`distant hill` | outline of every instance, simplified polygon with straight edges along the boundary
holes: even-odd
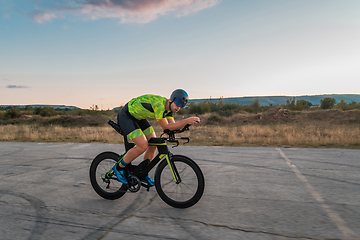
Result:
[[[0,105],[0,107],[6,108],[7,107],[13,107],[15,106],[21,108],[25,108],[27,106],[32,106],[33,108],[42,107],[42,108],[47,107],[52,107],[56,109],[81,109],[79,108],[74,106],[58,105]]]
[[[261,106],[267,106],[271,105],[273,106],[278,104],[283,105],[281,104],[286,104],[286,100],[289,100],[295,96],[293,96],[257,96],[253,97],[242,97],[222,98],[223,103],[232,103],[242,105],[249,105],[257,99]],[[346,101],[350,104],[353,100],[358,103],[360,102],[360,94],[329,94],[327,95],[308,95],[296,96],[295,97],[295,101],[300,100],[305,100],[310,102],[314,105],[320,105],[320,101],[326,98],[334,98],[338,104],[342,100]],[[199,102],[210,101],[216,103],[220,100],[216,98],[214,99],[191,99],[190,102],[199,103]]]

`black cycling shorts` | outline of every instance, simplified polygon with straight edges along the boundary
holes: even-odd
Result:
[[[121,110],[118,115],[118,119],[117,120],[119,125],[124,133],[128,138],[130,141],[135,138],[142,135],[148,136],[150,134],[154,132],[154,129],[146,119],[139,120],[134,117],[129,113],[128,108],[128,104],[126,104]]]

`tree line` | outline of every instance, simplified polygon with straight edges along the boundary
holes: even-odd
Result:
[[[44,107],[36,107],[28,106],[21,108],[16,106],[0,107],[0,119],[4,120],[9,119],[18,118],[25,115],[38,115],[44,117],[48,117],[60,115],[76,116],[87,115],[103,115],[112,116],[120,111],[121,107],[115,110],[99,110],[98,105],[93,105],[88,109],[61,109],[48,106]],[[221,97],[216,103],[208,100],[198,103],[190,102],[187,107],[180,110],[179,115],[190,114],[200,115],[207,113],[216,113],[221,116],[231,116],[237,113],[245,112],[252,113],[256,113],[263,112],[276,106],[261,106],[258,100],[254,100],[250,105],[243,105],[231,103],[223,103]],[[293,111],[313,110],[324,109],[340,109],[345,111],[348,110],[360,109],[360,104],[353,101],[349,103],[347,101],[341,100],[338,104],[334,98],[325,98],[321,100],[319,106],[313,106],[312,103],[302,99],[298,100],[294,98],[289,99],[285,105],[276,105]]]
[[[320,105],[315,106],[310,102],[302,99],[298,100],[294,97],[287,100],[285,105],[267,106],[261,106],[258,100],[254,100],[250,105],[243,105],[230,103],[224,104],[221,97],[217,103],[210,101],[206,101],[195,104],[196,103],[191,102],[188,107],[185,108],[180,111],[180,114],[188,113],[189,114],[217,113],[221,116],[230,116],[236,113],[246,112],[251,113],[256,113],[263,112],[269,109],[277,106],[293,111],[313,110],[326,109],[334,109],[349,110],[360,109],[360,104],[353,101],[349,104],[347,101],[341,100],[338,104],[334,98],[325,98],[320,101]]]

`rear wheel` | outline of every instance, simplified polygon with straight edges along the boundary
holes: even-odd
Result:
[[[155,186],[158,193],[162,200],[171,206],[178,208],[184,208],[191,207],[199,201],[203,194],[205,186],[205,182],[203,174],[199,167],[194,161],[187,157],[178,155],[174,155],[171,160],[173,162],[174,172],[178,177],[181,181],[177,183],[175,182],[173,174],[170,169],[166,160],[162,161],[157,168],[155,175]]]
[[[118,154],[111,152],[105,152],[98,155],[93,161],[90,168],[90,178],[91,184],[95,191],[103,198],[112,200],[117,199],[121,197],[126,193],[127,189],[127,185],[122,183],[118,181],[115,175],[112,170],[112,167],[118,162],[119,156]]]

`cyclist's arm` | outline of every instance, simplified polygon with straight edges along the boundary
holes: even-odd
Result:
[[[158,122],[160,125],[164,130],[166,129],[173,130],[177,130],[183,127],[188,124],[194,124],[200,122],[200,119],[197,117],[189,117],[191,118],[184,119],[178,122],[176,122],[172,119],[166,119],[158,120]]]
[[[169,124],[171,124],[175,123],[175,120],[172,118],[168,118],[170,119],[167,119]]]

